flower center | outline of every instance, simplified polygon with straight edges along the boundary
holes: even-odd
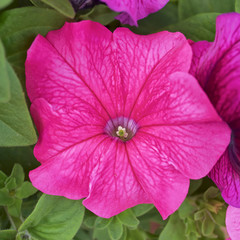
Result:
[[[133,119],[129,119],[125,117],[117,117],[119,118],[111,119],[109,120],[106,125],[105,130],[104,128],[105,132],[106,133],[112,137],[116,138],[124,142],[125,142],[133,138],[134,135],[136,134],[138,127],[136,123]]]

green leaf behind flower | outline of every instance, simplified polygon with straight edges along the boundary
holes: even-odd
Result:
[[[215,25],[216,17],[220,14],[218,13],[202,13],[197,15],[196,15],[185,20],[179,22],[175,24],[167,26],[161,29],[162,30],[167,30],[173,32],[182,32],[186,37],[186,38],[190,39],[194,41],[200,41],[202,40],[213,41],[215,36]]]
[[[81,201],[71,200],[63,197],[46,195],[44,194],[40,199],[37,204],[34,210],[21,226],[19,229],[20,233],[22,231],[28,230],[32,237],[37,239],[52,240],[71,240],[77,232],[82,222],[84,214],[84,208]]]
[[[44,3],[48,5],[57,10],[57,11],[65,16],[70,18],[74,18],[75,14],[75,12],[69,0],[40,0]]]
[[[11,94],[11,100],[6,103],[0,103],[0,136],[1,134],[0,142],[0,146],[24,146],[31,145],[35,143],[37,139],[35,131],[28,110],[25,100],[25,97],[22,88],[18,79],[10,64],[7,63],[7,69],[10,82]]]
[[[5,11],[0,15],[0,37],[5,47],[7,59],[11,64],[24,86],[25,72],[24,65],[26,57],[27,50],[30,46],[34,39],[38,34],[45,35],[51,30],[58,29],[64,24],[67,19],[65,17],[54,10],[34,7],[25,7],[21,8],[18,8]]]
[[[217,13],[233,12],[234,10],[235,0],[187,0],[179,0],[179,17],[181,20],[192,16],[201,13],[213,13],[219,12]]]
[[[4,47],[0,39],[0,103],[3,102],[8,102],[10,99],[10,85],[8,73],[8,69],[6,60]]]

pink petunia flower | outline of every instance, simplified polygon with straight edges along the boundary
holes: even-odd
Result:
[[[150,14],[155,12],[159,10],[165,6],[168,2],[170,0],[100,0],[105,3],[110,7],[108,8],[110,8],[117,12],[123,12],[116,18],[119,20],[124,24],[136,25],[137,27],[137,21],[140,19],[144,18]]]
[[[71,199],[87,198],[82,202],[89,210],[102,217],[111,217],[126,209],[142,203],[153,203],[165,219],[179,207],[187,194],[190,178],[197,179],[206,176],[228,145],[230,138],[229,128],[219,117],[195,78],[188,74],[191,62],[192,52],[188,42],[181,33],[162,32],[146,36],[139,36],[124,28],[119,28],[113,33],[100,24],[89,21],[83,21],[79,23],[66,23],[62,29],[50,32],[46,38],[38,36],[29,50],[26,63],[26,83],[28,94],[32,103],[31,112],[39,133],[39,140],[33,152],[42,165],[29,173],[34,186],[46,194],[61,195]]]
[[[231,206],[229,206],[226,213],[226,226],[228,233],[230,237],[230,239],[228,240],[239,240],[240,238],[240,208],[235,208]]]
[[[203,41],[195,43],[192,46],[194,55],[192,67],[190,72],[196,77],[207,94],[212,103],[223,120],[227,122],[232,131],[231,141],[228,148],[222,156],[209,175],[219,188],[225,201],[229,204],[236,207],[240,207],[240,138],[240,14],[234,13],[230,13],[226,14],[223,14],[217,18],[216,25],[216,37],[213,43]]]

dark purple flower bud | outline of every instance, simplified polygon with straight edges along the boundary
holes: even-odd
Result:
[[[90,8],[99,3],[99,0],[70,0],[71,3],[76,12],[82,9]]]

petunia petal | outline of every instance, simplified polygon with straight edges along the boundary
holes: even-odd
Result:
[[[131,115],[136,105],[143,106],[142,102],[148,93],[148,98],[151,98],[157,92],[154,92],[154,84],[158,84],[160,88],[164,83],[165,85],[164,79],[173,72],[180,71],[187,72],[190,68],[192,53],[191,48],[185,38],[181,33],[176,33],[162,32],[146,36],[137,35],[124,28],[119,28],[113,34],[118,64],[122,83],[124,87],[122,88],[125,108],[122,114],[131,118]],[[140,112],[145,112],[142,108]]]
[[[231,151],[230,146],[225,152],[217,163],[211,171],[209,175],[209,176],[216,184],[219,188],[225,201],[229,204],[235,207],[240,207],[240,178],[239,174],[235,171],[232,165],[229,160],[231,156],[228,155],[230,155],[232,150]]]
[[[235,208],[231,206],[229,206],[226,213],[226,227],[229,235],[231,239],[232,240],[239,240],[240,238],[240,208]]]
[[[168,2],[170,0],[130,0],[132,1],[126,0],[102,0],[102,2],[105,2],[109,7],[110,8],[117,12],[123,12],[116,18],[118,19],[124,24],[136,25],[137,27],[137,21],[145,17],[151,13],[155,12],[159,10],[165,6]]]
[[[176,210],[180,206],[187,194],[189,185],[189,179],[176,170],[171,164],[166,157],[165,152],[158,146],[159,142],[153,137],[144,133],[140,132],[127,144],[127,148],[132,167],[139,182],[145,191],[149,196],[157,208],[164,219],[165,219]]]
[[[209,46],[204,42],[193,43],[193,54],[194,52],[193,63],[190,71],[197,78],[217,111],[224,121],[226,121],[232,130],[232,138],[228,149],[209,175],[219,187],[226,202],[235,206],[240,206],[239,180],[240,176],[240,162],[239,158],[240,148],[240,86],[239,78],[240,74],[240,58],[239,54],[240,50],[240,14],[236,13],[229,13],[218,16],[216,23],[216,35],[214,43],[209,43]]]
[[[145,203],[152,203],[152,199],[148,195],[142,188],[135,174],[135,169],[133,169],[131,161],[132,161],[131,156],[128,155],[125,144],[117,140],[115,143],[111,145],[107,142],[104,143],[104,147],[103,152],[104,157],[101,163],[97,169],[95,169],[91,176],[92,176],[90,183],[90,191],[89,196],[82,202],[86,207],[99,216],[103,217],[108,218],[138,204]]]
[[[139,125],[139,126],[152,125],[165,125],[172,124],[177,125],[190,123],[222,122],[206,95],[199,85],[196,79],[186,73],[180,72],[176,72],[161,79],[151,79],[146,83],[136,104],[132,115]]]
[[[98,23],[88,21],[84,21],[80,23],[66,23],[62,29],[50,32],[45,39],[39,35],[36,39],[29,50],[26,65],[26,84],[28,93],[31,101],[42,96],[50,103],[55,106],[60,106],[70,108],[83,101],[87,103],[98,110],[100,115],[107,119],[116,116],[118,102],[119,106],[123,107],[120,93],[116,94],[119,90],[120,81],[114,66],[114,54],[111,46],[112,38],[112,33],[106,28]],[[38,51],[41,47],[41,52]]]
[[[202,69],[201,61],[203,56],[204,56],[209,48],[209,47],[213,44],[207,41],[201,41],[199,42],[195,42],[197,43],[191,42],[190,45],[192,46],[193,54],[192,65],[191,63],[190,74],[191,74],[197,78],[201,86],[204,87],[207,80],[207,78],[206,76],[202,76],[203,73],[206,73],[205,69]]]

